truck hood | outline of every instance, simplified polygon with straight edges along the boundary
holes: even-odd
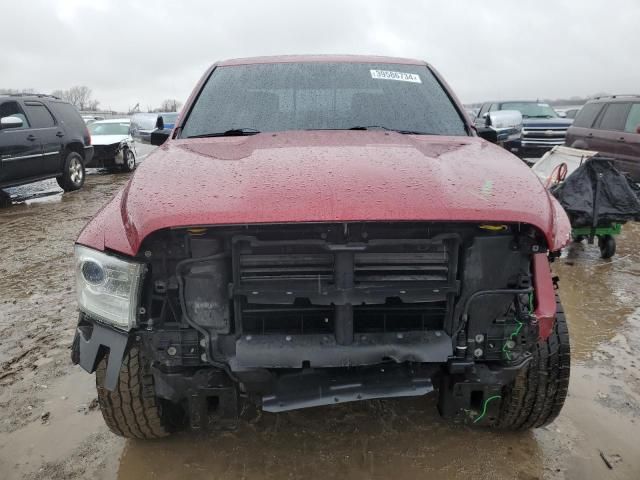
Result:
[[[523,121],[523,127],[534,127],[563,128],[568,128],[572,125],[573,121],[572,119],[554,118],[545,119],[537,118],[524,118]]]
[[[129,138],[129,135],[93,135],[92,138],[92,144],[95,146],[101,146],[117,144]]]
[[[164,228],[208,225],[303,222],[387,221],[449,221],[520,222],[534,225],[545,234],[552,249],[558,249],[568,240],[569,226],[566,216],[538,179],[523,162],[503,149],[475,137],[412,136],[389,132],[366,131],[298,131],[260,134],[251,136],[179,140],[171,140],[151,154],[116,197],[85,227],[77,242],[94,248],[109,249],[131,255],[136,254],[143,239],[153,232]]]

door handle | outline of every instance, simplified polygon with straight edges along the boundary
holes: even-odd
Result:
[[[61,131],[58,131],[56,134],[57,137],[63,137],[64,135],[65,134]]]
[[[620,142],[625,142],[625,137],[619,137],[618,140]]]
[[[587,136],[587,137],[592,138],[593,136],[592,132],[591,134],[590,132]]]
[[[26,139],[30,141],[34,141],[36,140],[36,136],[32,134],[30,134],[25,138],[28,138]]]

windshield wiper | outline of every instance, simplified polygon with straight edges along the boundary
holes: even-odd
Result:
[[[254,135],[262,132],[254,128],[248,127],[246,128],[235,128],[227,130],[223,132],[219,132],[203,134],[189,136],[188,138],[200,138],[213,137],[236,136],[243,136]]]
[[[393,131],[402,134],[428,135],[431,133],[409,130],[395,129],[379,125],[370,125],[368,126],[356,126],[348,128],[348,130],[361,130],[380,129],[388,131]]]

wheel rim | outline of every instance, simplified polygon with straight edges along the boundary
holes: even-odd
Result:
[[[131,151],[127,151],[127,166],[131,171],[135,166],[135,158],[132,152]]]
[[[69,170],[69,177],[71,181],[74,185],[78,185],[82,180],[84,174],[81,162],[77,158],[73,158],[70,163]]]

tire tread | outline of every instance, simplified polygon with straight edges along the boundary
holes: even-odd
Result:
[[[520,372],[512,384],[505,388],[501,405],[499,417],[495,426],[500,429],[511,430],[523,430],[542,427],[549,424],[559,415],[567,396],[570,374],[570,344],[568,328],[563,308],[556,294],[556,319],[552,333],[545,341],[538,341],[532,352],[532,358],[528,366]]]
[[[164,437],[170,434],[165,421],[159,399],[155,396],[153,388],[153,378],[145,364],[138,346],[134,345],[125,355],[115,391],[109,391],[104,386],[108,356],[103,357],[96,370],[96,384],[98,395],[98,402],[105,422],[110,430],[117,435],[129,438],[150,439]]]

